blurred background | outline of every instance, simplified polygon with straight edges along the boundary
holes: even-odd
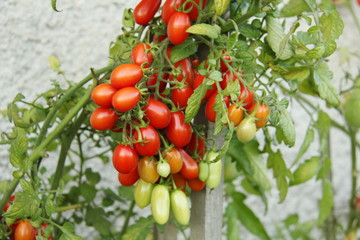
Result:
[[[77,81],[89,73],[90,67],[97,68],[105,66],[108,62],[108,54],[109,44],[121,31],[121,21],[124,8],[135,7],[139,0],[112,0],[90,1],[81,0],[73,1],[60,0],[58,4],[59,13],[52,11],[49,1],[7,0],[0,0],[0,7],[0,109],[6,109],[8,103],[15,97],[18,92],[22,92],[29,101],[51,86],[51,80],[60,78],[49,67],[48,56],[55,56],[61,61],[61,68],[65,73],[67,79]],[[275,223],[292,213],[298,213],[301,221],[306,221],[317,217],[318,201],[321,195],[320,183],[312,180],[305,184],[290,188],[287,198],[283,204],[278,204],[278,193],[274,187],[269,197],[269,209],[265,216],[263,205],[258,198],[250,198],[246,201],[264,222],[269,231],[275,231]],[[360,54],[360,34],[348,9],[341,5],[337,5],[345,24],[344,33],[337,42],[339,48],[337,52],[329,58],[330,67],[334,73],[334,83],[336,87],[347,72],[354,76],[359,73],[360,65],[359,58],[352,54]],[[332,130],[332,148],[334,188],[334,193],[336,205],[335,213],[339,216],[346,216],[348,208],[348,201],[350,193],[350,143],[347,137],[339,131]],[[297,130],[297,144],[291,149],[287,149],[284,158],[292,161],[297,152],[308,127],[309,117],[293,102],[290,111],[294,119]],[[118,183],[116,171],[110,164],[103,165],[101,161],[87,163],[99,171],[103,177],[100,184],[117,187]],[[12,170],[8,160],[7,146],[0,145],[0,180],[10,179]],[[3,117],[0,121],[0,131],[6,131],[11,126]],[[315,155],[311,152],[319,148],[316,146],[311,146],[305,157]],[[353,3],[357,16],[360,16],[360,6]],[[44,163],[51,168],[52,161],[51,155]],[[60,79],[61,84],[66,84],[66,79]],[[322,101],[313,103],[323,105]],[[342,118],[338,122],[345,122]]]

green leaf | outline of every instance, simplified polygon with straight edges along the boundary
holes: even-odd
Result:
[[[50,68],[54,71],[60,74],[61,73],[63,72],[60,69],[61,64],[59,60],[59,59],[54,56],[49,56],[48,60],[50,65]]]
[[[85,175],[90,185],[94,186],[100,181],[101,177],[99,173],[95,172],[93,172],[91,168],[87,168],[85,171]]]
[[[57,9],[56,3],[57,5],[57,0],[51,0],[51,5],[53,10],[57,12],[61,12]]]
[[[214,0],[215,2],[215,7],[216,15],[220,16],[221,15],[226,11],[230,4],[230,0]]]
[[[197,24],[193,25],[186,30],[186,32],[199,35],[203,35],[213,39],[218,38],[220,34],[221,30],[221,28],[217,25],[213,25],[201,23],[202,24]]]
[[[85,182],[84,181],[81,185],[80,192],[81,194],[87,202],[91,202],[95,198],[97,191],[95,187]]]
[[[107,217],[103,208],[99,207],[95,208],[93,208],[89,206],[88,208],[87,206],[85,220],[87,225],[89,226],[93,226],[102,236],[109,236],[111,232],[109,227],[111,224],[107,219]]]
[[[121,186],[118,188],[118,192],[120,196],[126,199],[131,201],[134,200],[133,191],[134,193],[134,186],[129,187],[125,186]]]
[[[214,70],[209,74],[208,78],[211,80],[218,81],[216,82],[221,82],[222,80],[222,73],[220,71]]]
[[[222,98],[222,95],[218,94],[215,99],[215,104],[213,105],[213,109],[214,109],[216,113],[215,126],[214,131],[214,135],[215,135],[219,134],[222,130],[224,126],[224,125],[227,121],[227,109],[225,103]]]
[[[306,56],[307,56],[314,59],[318,58],[322,58],[323,54],[324,54],[326,49],[324,44],[323,43],[319,43],[321,44],[318,44],[312,49],[306,52]]]
[[[290,17],[298,15],[300,15],[304,12],[311,12],[311,10],[307,4],[305,0],[291,0],[281,9],[280,16],[283,17]]]
[[[236,211],[237,217],[238,219],[247,230],[261,239],[267,240],[271,240],[260,220],[247,205],[245,205],[244,201],[245,197],[242,193],[236,192],[232,193],[233,200],[232,204],[233,202],[234,210]]]
[[[59,227],[59,228],[63,233],[59,239],[60,240],[83,240],[83,238],[75,235],[73,234],[75,230],[73,223],[69,222],[66,222],[64,225]]]
[[[19,110],[16,104],[15,103],[12,103],[8,104],[7,112],[10,122],[13,122],[16,127],[22,128],[26,128],[30,127],[30,123],[24,119],[20,117],[19,112]]]
[[[329,69],[328,65],[324,62],[322,62],[314,68],[313,74],[314,82],[318,89],[320,97],[325,100],[331,105],[336,106],[340,105],[340,98],[338,93],[334,87],[330,82],[333,77],[333,74]]]
[[[323,55],[324,58],[328,57],[333,54],[336,50],[337,49],[337,45],[335,41],[328,41],[326,42],[325,43],[325,51]]]
[[[329,174],[331,170],[332,162],[330,157],[325,157],[323,160],[323,162],[320,170],[319,171],[318,176],[317,174],[317,179],[321,179],[325,178],[330,175]]]
[[[239,227],[237,221],[237,216],[235,203],[230,203],[226,208],[225,214],[226,220],[226,233],[227,239],[236,240],[240,240],[240,234]]]
[[[311,179],[318,173],[320,166],[320,157],[312,157],[311,159],[307,160],[297,168],[293,174],[293,181],[289,182],[291,186],[301,184]]]
[[[175,63],[196,53],[198,49],[198,44],[190,39],[187,39],[186,41],[181,44],[177,45],[176,45],[172,48],[170,58],[171,62]]]
[[[14,127],[14,134],[16,135],[15,139],[11,141],[10,152],[10,163],[16,168],[20,168],[24,170],[27,170],[30,166],[30,164],[25,160],[27,155],[28,143],[28,142],[25,130],[22,128]]]
[[[258,29],[249,24],[245,23],[239,25],[239,30],[242,35],[248,38],[255,39],[259,38],[262,34],[262,32]]]
[[[48,216],[51,216],[55,211],[55,206],[53,200],[49,198],[47,198],[45,204],[45,209]]]
[[[124,9],[123,17],[122,22],[123,26],[124,26],[128,28],[133,28],[135,26],[135,22],[133,16],[132,9]]]
[[[322,37],[325,41],[335,40],[340,37],[343,31],[344,25],[342,19],[339,14],[336,10],[332,10],[328,15],[325,13],[320,17],[321,30],[323,34]]]
[[[192,120],[197,114],[200,108],[202,99],[205,97],[207,90],[212,86],[207,86],[204,81],[203,83],[196,88],[193,93],[188,100],[188,103],[185,112],[185,122],[188,123],[192,121]]]
[[[147,234],[152,231],[154,222],[154,220],[152,216],[150,216],[146,218],[141,217],[140,219],[136,221],[136,223],[128,227],[127,231],[126,232],[122,237],[122,240],[142,240],[146,239]]]
[[[246,174],[251,175],[253,174],[253,171],[252,166],[250,160],[247,155],[244,149],[244,143],[243,143],[239,141],[235,138],[233,138],[228,149],[227,154],[228,155],[233,159],[236,161],[238,170],[243,170]]]
[[[265,19],[267,20],[267,24],[268,34],[266,38],[271,48],[276,54],[277,58],[281,60],[285,60],[290,58],[293,56],[293,52],[291,46],[288,41],[288,37],[284,32],[284,30],[279,20],[275,18],[269,16]]]
[[[323,199],[319,200],[319,209],[318,226],[321,226],[324,222],[331,214],[332,208],[334,205],[334,198],[331,181],[325,179],[323,180],[322,189],[322,198]]]
[[[313,142],[315,133],[314,129],[309,126],[308,130],[307,131],[306,135],[302,144],[294,161],[292,165],[294,166],[301,158],[307,151],[310,146]]]

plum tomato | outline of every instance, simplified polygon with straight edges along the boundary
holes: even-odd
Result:
[[[146,83],[146,87],[147,85],[149,88],[149,90],[151,90],[155,91],[155,85],[160,81],[159,84],[159,92],[162,93],[166,88],[167,83],[166,82],[158,80],[158,73],[154,73],[150,75],[149,79]],[[166,80],[169,78],[168,74],[164,73],[163,75],[163,79]],[[157,70],[157,68],[153,69],[156,70]]]
[[[169,108],[162,102],[154,99],[150,98],[147,105],[143,108],[143,110],[145,114],[145,119],[149,120],[151,126],[158,129],[162,129],[168,126],[169,125],[171,116]]]
[[[191,8],[191,10],[188,14],[190,18],[191,21],[195,21],[198,17],[199,13],[199,9],[194,3],[190,2],[188,2],[185,6],[185,10],[187,10]],[[201,3],[200,0],[193,0],[200,8],[200,4],[201,4],[201,8],[204,9],[207,3],[207,0],[201,0]]]
[[[149,44],[144,43],[140,43],[134,47],[131,54],[131,59],[133,63],[138,65],[141,66],[142,66],[143,64],[144,68],[148,68],[151,64],[153,60],[153,56],[151,52],[149,51],[151,48]]]
[[[151,197],[151,210],[155,221],[159,224],[164,224],[168,221],[170,213],[170,196],[169,191],[167,186],[163,185],[156,185],[153,189]]]
[[[192,87],[195,76],[194,70],[192,69],[191,65],[191,61],[187,58],[185,58],[175,63],[174,65],[176,68],[180,68],[181,72],[181,73],[176,76],[176,78],[172,75],[171,74],[169,78],[171,82],[172,81],[176,80],[180,82],[183,81],[184,78],[186,78],[185,81],[188,85],[188,86]]]
[[[237,127],[236,131],[236,135],[239,141],[245,143],[250,141],[254,138],[256,131],[256,126],[255,122],[251,119],[250,118],[246,118],[241,121],[241,122]]]
[[[179,108],[183,108],[187,107],[187,102],[193,93],[193,89],[189,86],[185,86],[187,87],[179,88],[181,89],[177,88],[173,89],[171,93],[171,98],[175,105],[176,106]]]
[[[223,79],[220,83],[221,88],[224,89],[225,89],[230,81],[234,81],[238,79],[239,79],[232,71],[228,70],[223,74],[222,80]],[[239,75],[243,75],[243,72],[239,71],[237,71],[235,72]],[[240,91],[242,88],[242,84],[240,80],[239,81],[240,87]]]
[[[139,175],[138,170],[136,165],[136,168],[131,171],[131,172],[126,174],[124,173],[118,173],[118,179],[120,183],[124,186],[131,186],[138,181],[139,177]]]
[[[115,68],[112,72],[110,76],[111,85],[116,88],[119,89],[126,87],[132,87],[136,84],[142,79],[143,75],[143,74],[142,70],[140,66],[136,64],[122,64]]]
[[[112,160],[114,167],[118,172],[122,173],[127,174],[133,171],[136,167],[138,163],[139,159],[138,154],[131,146],[127,145],[123,145],[119,144],[115,149],[113,153]]]
[[[167,128],[166,129],[166,135],[169,141],[175,145],[177,147],[183,147],[187,145],[190,142],[192,134],[192,128],[190,123],[185,123],[185,117],[183,112],[179,111],[180,112],[172,112],[171,115],[171,119],[169,124]]]
[[[254,103],[256,104],[252,104],[251,108],[248,110],[248,114],[252,114],[255,110],[256,108],[256,112],[254,116],[257,119],[255,120],[256,126],[257,128],[261,128],[265,126],[267,122],[267,118],[270,112],[270,110],[268,106],[264,104]]]
[[[167,34],[169,39],[172,44],[177,45],[183,43],[188,37],[189,33],[185,32],[191,25],[190,19],[188,15],[188,14],[181,12],[176,12],[174,13],[173,13],[169,20],[167,28]]]
[[[185,193],[179,190],[175,190],[171,192],[170,197],[170,204],[172,212],[177,222],[181,225],[187,225],[189,224],[190,216],[190,212],[189,201]]]
[[[144,157],[139,160],[138,169],[139,174],[140,178],[146,182],[151,183],[155,183],[159,178],[160,177],[158,173],[157,172],[157,163],[155,159],[151,157]]]
[[[170,167],[170,173],[173,174],[177,173],[181,170],[183,163],[181,156],[177,148],[171,148],[164,153],[164,159],[166,160]]]
[[[157,131],[150,125],[146,126],[148,127],[140,128],[139,131],[135,131],[134,135],[134,139],[137,141],[142,140],[141,142],[134,143],[134,146],[136,150],[140,155],[145,156],[152,156],[158,153],[158,152],[160,148],[160,137]],[[138,135],[141,134],[141,137]]]
[[[242,108],[237,106],[236,104],[233,104],[229,106],[228,111],[228,117],[231,123],[232,122],[233,122],[235,127],[239,125],[243,118],[244,113]]]
[[[183,165],[181,171],[180,169],[180,173],[184,178],[188,179],[191,179],[198,178],[199,170],[197,162],[183,149],[179,147],[179,151],[181,155],[183,161]]]
[[[108,108],[104,108],[100,107],[93,111],[90,117],[90,124],[93,129],[100,130],[105,130],[109,129],[114,126],[115,122],[116,122],[117,118],[116,112]]]
[[[152,20],[159,8],[161,4],[161,0],[141,0],[135,8],[134,11],[133,16],[136,23],[140,25],[146,25]]]
[[[154,186],[153,185],[153,184],[147,182],[141,179],[139,179],[134,189],[134,198],[136,205],[142,209],[146,207],[150,204],[151,200],[151,194]]]
[[[243,108],[247,109],[247,110],[251,108],[254,102],[254,95],[252,91],[246,87],[242,89],[238,100],[242,103]]]
[[[175,174],[173,174],[172,177],[175,183],[176,187],[177,188],[183,191],[184,193],[186,190],[186,179],[179,173]]]
[[[207,183],[202,181],[197,178],[193,179],[188,179],[187,182],[192,191],[201,191],[205,186],[206,184]]]
[[[205,115],[209,122],[215,122],[216,118],[216,112],[213,107],[216,103],[216,97],[218,94],[218,92],[215,92],[209,99],[205,106]],[[230,101],[230,97],[228,96],[227,96],[223,98],[223,102],[225,103],[226,107],[229,105]]]
[[[209,163],[209,175],[206,181],[206,186],[212,189],[216,188],[220,183],[221,182],[222,170],[222,161],[220,160],[218,161]]]
[[[166,178],[170,173],[170,164],[169,166],[168,162],[164,161],[159,161],[157,165],[157,171],[160,176]]]
[[[137,88],[133,87],[127,87],[120,89],[113,95],[112,102],[113,107],[118,111],[123,112],[124,112],[128,111],[132,109],[137,105],[140,100],[141,95],[139,90]]]
[[[194,90],[202,84],[203,84],[204,80],[205,80],[205,76],[203,75],[198,74],[195,78],[193,82],[193,88]],[[214,94],[217,90],[216,83],[214,83],[208,91],[207,91],[205,96],[204,97],[202,101],[204,102],[206,100],[210,98],[212,94]]]
[[[205,155],[206,147],[206,146],[203,140],[201,139],[204,138],[205,138],[204,136],[201,138],[194,132],[192,135],[191,139],[189,143],[186,148],[187,152],[188,152],[193,155],[194,155],[196,151],[196,155],[203,156]]]
[[[14,237],[15,240],[35,240],[36,238],[36,232],[35,228],[31,225],[29,221],[26,220],[24,221],[19,222],[15,230]]]
[[[115,93],[118,90],[111,85],[112,84],[105,83],[103,84],[101,84],[95,87],[92,92],[91,97],[95,104],[96,104],[101,107],[107,108],[111,108],[112,106],[112,98]]]
[[[171,17],[177,10],[184,1],[185,0],[166,0],[162,8],[162,11],[161,15],[163,22],[167,25]]]

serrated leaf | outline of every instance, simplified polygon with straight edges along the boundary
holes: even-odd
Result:
[[[310,146],[313,142],[315,134],[315,131],[309,126],[308,130],[307,131],[306,135],[302,144],[294,161],[292,165],[294,166],[301,158],[307,151]]]
[[[126,232],[122,237],[122,240],[142,240],[146,239],[147,234],[152,231],[154,222],[154,220],[152,216],[148,216],[150,217],[144,218],[142,217],[133,224],[134,225],[129,226]]]
[[[336,106],[340,105],[340,99],[339,95],[334,87],[330,82],[333,77],[333,74],[329,69],[328,65],[324,62],[323,62],[316,66],[313,72],[313,74],[314,82],[318,89],[320,97],[325,100],[331,105]]]
[[[239,25],[239,30],[242,35],[248,38],[255,39],[259,38],[262,34],[262,32],[258,29],[249,24],[245,23]]]
[[[14,219],[30,217],[35,218],[38,216],[40,204],[40,200],[35,192],[32,188],[28,186],[28,183],[25,183],[25,180],[21,179],[21,184],[27,190],[23,192],[17,192],[15,195],[16,197],[14,201],[10,206],[7,211],[4,215],[5,217]]]
[[[268,34],[266,38],[271,48],[275,53],[277,57],[281,60],[285,60],[290,58],[293,56],[293,52],[290,44],[289,44],[287,35],[284,32],[284,30],[279,20],[273,17],[268,16],[266,19],[267,21],[267,26]]]
[[[334,205],[334,198],[331,181],[325,179],[323,180],[322,189],[322,198],[319,202],[319,209],[318,226],[321,226],[324,222],[331,214],[332,208]]]
[[[326,42],[325,43],[325,51],[323,55],[324,58],[328,57],[333,54],[336,50],[337,49],[337,45],[335,41],[328,41]]]
[[[328,41],[333,40],[337,40],[335,39],[339,38],[343,31],[344,25],[342,19],[339,14],[336,10],[332,10],[328,15],[325,13],[321,16],[320,20],[322,35],[323,40]]]
[[[188,100],[188,103],[185,112],[185,122],[188,123],[192,121],[197,114],[200,108],[202,99],[204,98],[209,87],[211,87],[212,86],[208,86],[204,83],[203,83],[196,88],[193,93]]]
[[[11,141],[10,154],[9,159],[10,157],[10,163],[16,168],[20,168],[24,170],[27,170],[29,166],[29,163],[25,160],[26,158],[28,146],[28,141],[26,135],[26,131],[22,128],[14,127],[14,132],[16,136],[15,139]]]
[[[57,8],[56,4],[57,6],[57,0],[51,0],[51,5],[53,10],[57,12],[60,12]]]
[[[213,25],[202,23],[198,24],[193,25],[186,30],[186,32],[194,34],[206,36],[213,39],[218,38],[220,34],[221,30],[221,28],[220,27],[216,25]]]
[[[293,181],[289,182],[291,186],[301,184],[311,179],[318,173],[320,165],[320,157],[312,157],[311,159],[307,160],[297,168],[293,174]]]
[[[49,198],[47,198],[45,204],[45,210],[48,216],[51,216],[55,211],[55,206],[53,200],[52,200]]]
[[[276,126],[277,130],[276,135],[277,133],[277,137],[281,137],[282,141],[283,139],[285,143],[286,144],[291,147],[295,145],[296,134],[294,125],[290,115],[286,109],[283,105],[280,104],[275,107],[277,108],[272,108],[271,111],[274,111],[271,115],[270,119],[272,123]],[[275,121],[277,120],[278,122]]]
[[[230,0],[214,0],[215,2],[215,7],[216,15],[220,16],[221,15],[226,11],[229,6],[230,2]]]
[[[171,62],[175,63],[196,53],[198,49],[198,44],[190,39],[187,39],[186,41],[181,44],[177,45],[175,45],[172,49],[170,54],[170,58]]]
[[[208,77],[211,81],[212,80],[220,82],[222,81],[222,73],[219,71],[215,70],[211,72]]]
[[[280,16],[283,17],[290,17],[302,14],[304,12],[311,12],[311,10],[307,4],[305,0],[291,0],[281,9]]]

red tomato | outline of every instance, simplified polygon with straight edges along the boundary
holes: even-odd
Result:
[[[191,58],[190,60],[194,68],[198,67],[200,65],[200,61],[197,57],[196,59]]]
[[[147,68],[150,66],[153,60],[153,56],[151,52],[149,51],[151,48],[149,44],[144,43],[140,43],[133,48],[131,55],[131,59],[133,63],[138,65],[141,66],[145,63],[144,67]]]
[[[192,6],[192,9],[188,14],[190,18],[191,21],[195,21],[198,17],[199,13],[199,9],[198,8],[194,3],[190,2],[188,2],[185,7],[185,10],[190,9]],[[207,3],[207,0],[202,0],[201,3],[200,0],[192,0],[200,7],[200,2],[202,9],[204,9]]]
[[[207,103],[206,102],[205,111],[205,115],[209,122],[215,122],[216,118],[216,112],[213,108],[216,102],[216,97],[218,94],[216,91],[209,99]],[[226,104],[226,108],[229,104],[230,100],[229,96],[227,96],[223,98],[223,102]]]
[[[243,118],[243,109],[239,107],[236,106],[236,104],[232,104],[228,109],[228,117],[230,121],[234,123],[234,126],[238,126],[242,120]]]
[[[172,100],[177,107],[182,108],[187,107],[187,102],[193,93],[193,89],[189,86],[187,86],[185,87],[180,89],[176,88],[172,90],[171,96]]]
[[[196,161],[184,150],[181,148],[179,148],[179,151],[181,155],[183,161],[183,165],[181,171],[180,169],[180,173],[184,178],[189,179],[194,179],[198,177],[199,171],[198,165]]]
[[[234,74],[234,73],[229,70],[228,69],[225,73],[224,72],[223,79],[220,83],[221,88],[224,89],[225,89],[230,81],[234,81],[239,78]],[[239,71],[236,72],[240,75],[243,75],[243,72]],[[239,81],[240,85],[240,89],[242,89],[242,84],[240,80]]]
[[[129,173],[126,174],[118,172],[118,179],[120,183],[124,186],[131,186],[138,181],[139,177],[140,179],[139,175],[137,165],[136,168]]]
[[[158,132],[150,125],[144,128],[140,128],[139,130],[141,134],[141,140],[145,142],[140,142],[134,143],[134,146],[136,150],[140,155],[145,156],[152,156],[158,153],[158,152],[160,148],[160,138]],[[135,131],[134,138],[137,142],[138,141],[140,140],[139,133],[138,131]]]
[[[243,108],[248,109],[250,109],[254,102],[254,94],[246,87],[241,90],[241,93],[239,97],[239,102],[242,102]]]
[[[140,25],[146,25],[152,20],[159,8],[161,4],[161,0],[143,0],[135,7],[134,12],[134,14],[133,14],[135,22]]]
[[[257,128],[261,128],[265,126],[267,122],[267,118],[270,112],[270,110],[267,105],[263,104],[255,103],[256,104],[252,104],[251,108],[248,110],[248,114],[252,114],[255,109],[257,109],[255,115],[254,115],[256,119],[255,123]]]
[[[195,152],[200,156],[204,156],[204,155],[206,151],[206,146],[203,140],[195,133],[193,133],[190,141],[186,148],[186,149],[190,154],[194,155],[195,153]]]
[[[225,63],[224,64],[223,60],[220,60],[220,70],[221,72],[225,72],[229,70]],[[224,60],[227,60],[228,64],[233,65],[231,64],[233,63],[228,61],[232,59],[231,58],[229,55],[224,55],[222,56]],[[226,50],[223,50],[222,53],[225,54],[226,52]],[[241,73],[242,75],[242,72]]]
[[[194,80],[193,84],[193,88],[194,90],[204,82],[205,78],[205,76],[203,75],[198,74]],[[206,100],[213,94],[217,91],[216,83],[214,83],[211,88],[211,89],[208,90],[202,101],[204,102]]]
[[[145,119],[147,119],[150,121],[150,125],[158,129],[160,129],[164,128],[168,126],[170,122],[170,117],[171,117],[169,108],[163,103],[160,101],[150,98],[147,105],[143,108],[144,113],[146,114]]]
[[[157,161],[155,161],[155,159],[151,157],[145,157],[141,159],[140,160],[138,166],[138,170],[140,178],[146,182],[151,183],[155,183],[159,178],[160,177],[157,171]]]
[[[188,83],[189,86],[192,87],[195,76],[194,70],[192,69],[191,65],[191,61],[187,58],[185,58],[175,63],[174,65],[176,68],[180,68],[182,72],[176,77],[176,80],[180,82],[186,77],[186,78],[185,82]],[[170,75],[170,80],[172,81],[174,80],[174,76],[172,75]]]
[[[115,149],[113,153],[112,160],[114,167],[118,172],[127,174],[128,173],[132,172],[136,167],[138,163],[139,158],[137,153],[131,146],[127,145],[123,145],[119,144]]]
[[[29,221],[25,220],[26,221],[20,221],[15,230],[14,237],[15,240],[35,240],[36,238],[36,233],[35,228],[31,225]]]
[[[90,123],[92,128],[98,130],[105,130],[109,129],[114,126],[115,122],[116,122],[117,118],[116,112],[110,109],[106,108],[99,107],[93,111],[90,117]]]
[[[112,98],[115,93],[118,90],[115,88],[110,84],[104,83],[105,84],[101,84],[95,87],[92,92],[91,97],[95,104],[96,104],[101,107],[107,108],[111,108],[112,106]]]
[[[360,7],[360,0],[357,0],[357,3]]]
[[[166,39],[167,37],[168,36],[164,35],[157,36],[156,33],[153,37],[153,43],[159,43]]]
[[[110,79],[112,86],[118,89],[126,87],[132,87],[142,79],[143,75],[143,74],[142,70],[140,66],[136,64],[122,64],[113,70],[110,76]]]
[[[124,112],[128,111],[134,108],[138,103],[140,99],[140,93],[138,89],[134,87],[124,87],[126,88],[119,89],[114,95],[112,99],[112,104],[113,106],[117,111]]]
[[[146,86],[151,87],[149,88],[155,91],[155,88],[154,88],[158,81],[160,81],[159,84],[159,92],[162,93],[166,88],[167,83],[163,81],[158,80],[158,73],[154,73],[150,75],[149,79],[146,83]],[[166,80],[169,78],[168,74],[164,73],[163,75],[163,79]],[[153,69],[156,70],[158,69]]]
[[[164,158],[170,166],[170,173],[173,174],[177,173],[181,170],[183,163],[181,156],[177,148],[172,148],[165,152],[164,157]]]
[[[175,112],[171,113],[171,118],[169,126],[166,129],[166,133],[167,137],[171,143],[172,143],[177,147],[181,147],[185,146],[190,142],[192,134],[192,128],[190,123],[185,123],[185,117],[183,113],[184,112],[178,111],[180,112]]]
[[[167,32],[168,37],[171,43],[175,45],[177,45],[183,43],[188,37],[189,33],[185,32],[191,25],[190,19],[188,15],[185,13],[179,12],[175,12],[171,17],[168,23]]]
[[[184,0],[167,0],[164,4],[162,8],[162,11],[161,15],[162,19],[166,25],[167,25],[172,15],[179,9],[180,5],[180,4],[184,2]]]
[[[202,181],[197,178],[193,179],[188,179],[187,182],[192,191],[201,191],[205,186],[206,184],[207,183]]]
[[[7,210],[11,205],[11,204],[15,199],[16,198],[15,195],[11,195],[4,207],[3,210],[5,213]]]
[[[175,183],[176,187],[184,192],[186,191],[186,179],[180,174],[173,174],[172,176]]]

